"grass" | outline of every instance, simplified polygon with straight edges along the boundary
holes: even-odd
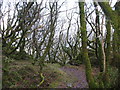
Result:
[[[108,66],[108,74],[109,80],[108,78],[109,82],[108,83],[104,83],[104,78],[103,76],[102,78],[103,74],[104,73],[100,72],[98,73],[95,78],[96,83],[98,83],[99,87],[100,88],[104,88],[102,87],[107,88],[115,88],[115,87],[117,83],[117,79],[119,74],[118,73],[118,69],[112,66]],[[102,84],[99,83],[101,82]],[[103,85],[104,85],[104,86],[103,87]],[[100,80],[101,80],[101,81],[100,81]],[[103,80],[103,81],[102,81],[102,80]]]
[[[37,85],[40,83],[41,79],[39,73],[38,75],[39,67],[40,66],[33,66],[31,63],[33,62],[29,60],[30,61],[18,60],[20,61],[15,61],[10,64],[9,67],[9,73],[6,75],[3,74],[3,88],[45,88],[43,87],[48,88],[55,88],[59,87],[59,85],[63,84],[67,85],[68,83],[72,83],[76,80],[73,76],[72,78],[59,68],[61,68],[62,67],[58,64],[54,64],[46,63],[44,67],[42,72],[44,77],[45,77],[44,83],[40,86],[38,87]]]
[[[60,87],[58,86],[62,84],[67,85],[69,83],[73,83],[76,79],[77,78],[71,77],[59,68],[62,67],[58,64],[46,64],[47,67],[45,68],[44,69],[45,72],[49,73],[49,76],[50,74],[52,78],[51,79],[55,80],[52,82],[51,83],[49,86],[51,88],[55,88]],[[46,78],[47,78],[47,77],[46,76]]]

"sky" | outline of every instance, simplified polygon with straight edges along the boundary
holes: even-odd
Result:
[[[64,20],[64,27],[62,28],[67,29],[68,25],[68,21],[69,22],[67,18],[66,19],[66,14],[70,19],[71,13],[75,13],[73,14],[75,15],[71,14],[73,15],[72,23],[73,27],[71,28],[70,33],[71,34],[75,32],[75,26],[74,26],[78,17],[78,14],[77,13],[79,12],[78,5],[78,1],[83,1],[81,0],[56,0],[60,2],[57,4],[61,5],[63,2],[63,4],[60,10],[62,12],[59,14],[60,18],[58,19],[60,22],[61,24],[61,20],[63,22]],[[11,9],[11,16],[13,13],[13,3],[15,3],[19,1],[19,0],[9,0],[3,0],[3,3],[2,12],[6,13],[5,12],[9,9]],[[111,0],[112,2],[111,6],[113,7],[117,0]],[[91,0],[85,0],[88,5],[89,8],[89,4],[93,1]],[[43,5],[46,1],[49,2],[50,1],[51,2],[55,0],[43,0]],[[7,8],[6,6],[9,2],[10,3],[10,7],[12,8]],[[4,19],[5,21],[6,24],[7,22],[7,14]],[[28,0],[20,0],[20,1],[22,2],[23,1],[30,1]],[[36,0],[37,2],[41,2],[41,0]],[[67,13],[64,11],[68,10]],[[36,1],[34,0],[29,0],[32,1]],[[59,29],[60,24],[58,27]],[[2,27],[2,22],[1,25]],[[47,11],[46,12],[47,14]],[[65,31],[66,33],[66,30]]]

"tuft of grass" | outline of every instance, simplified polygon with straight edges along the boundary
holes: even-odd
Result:
[[[46,74],[45,79],[48,82],[49,85],[48,85],[50,88],[54,88],[57,87],[62,82],[63,79],[66,78],[66,73],[61,70],[60,70],[60,67],[61,67],[59,64],[45,64],[46,66],[44,67],[44,69],[43,69],[43,73],[45,73]],[[47,79],[47,80],[46,79]],[[62,79],[62,80],[61,79]]]

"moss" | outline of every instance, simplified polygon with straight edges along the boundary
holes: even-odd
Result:
[[[107,73],[109,77],[110,78],[108,78],[105,76],[106,74],[102,72],[101,72],[95,77],[95,81],[99,87],[100,88],[114,88],[116,86],[118,75],[118,69],[114,67],[109,66],[108,68],[108,72]],[[109,80],[109,82],[107,81],[106,83],[106,79],[110,79]]]
[[[106,16],[110,19],[112,24],[113,24],[114,29],[117,29],[118,27],[118,22],[117,24],[118,20],[118,17],[116,12],[114,11],[113,11],[108,2],[98,2]]]
[[[108,65],[110,63],[111,55],[110,50],[111,52],[111,38],[110,40],[111,36],[111,25],[109,20],[107,20],[106,23],[107,34],[106,39],[107,44],[106,53],[106,61]]]
[[[120,45],[120,38],[119,40],[120,36],[120,25],[119,21],[120,23],[120,18],[118,17],[120,17],[117,13],[116,11],[112,10],[112,9],[109,4],[108,2],[98,2],[103,11],[109,20],[110,20],[113,27],[115,31],[114,30],[113,39],[113,55],[115,60],[119,60],[120,59],[116,57],[115,54],[119,53]]]
[[[82,57],[84,61],[86,69],[86,77],[90,88],[96,88],[97,87],[94,81],[94,79],[91,73],[92,73],[91,69],[91,65],[90,60],[88,56],[87,43],[87,35],[86,26],[85,15],[84,6],[84,2],[79,2],[79,6],[80,12],[79,11],[80,17],[80,22],[81,28],[80,26],[82,41]]]
[[[38,87],[37,85],[40,83],[41,79],[39,74],[38,73],[39,69],[38,67],[40,66],[34,66],[28,61],[26,61],[22,60],[24,61],[19,60],[21,61],[16,61],[10,64],[9,73],[6,75],[4,75],[3,80],[3,88],[43,88],[43,87],[47,88],[52,87],[54,88],[60,86],[58,85],[65,83],[63,84],[67,85],[67,83],[75,83],[73,82],[77,79],[73,77],[72,78],[63,71],[60,68],[62,67],[58,64],[48,64],[50,63],[45,64],[45,65],[42,72],[44,77],[45,77],[44,79],[45,81]]]
[[[103,56],[102,45],[99,39],[98,40],[98,60],[100,68],[100,71],[103,72],[103,63],[104,65]]]
[[[60,85],[64,83],[66,86],[68,82],[69,83],[75,83],[73,82],[77,79],[75,77],[71,77],[65,73],[65,72],[60,69],[61,66],[58,64],[44,64],[47,66],[43,68],[43,72],[47,73],[48,75],[49,73],[49,77],[44,77],[49,79],[49,81],[46,81],[50,83],[49,86],[51,88],[56,88]],[[52,81],[51,83],[51,79],[53,79]],[[63,80],[64,80],[64,81],[63,82]]]
[[[26,65],[21,65],[21,63],[16,62],[16,64],[14,63],[9,65],[9,73],[8,74],[2,73],[4,74],[3,77],[3,88],[19,88],[17,87],[23,88],[24,86],[29,87],[30,84],[31,86],[31,82],[35,79],[38,78],[39,81],[39,77],[34,77],[35,73],[37,76],[37,74],[32,66],[32,64],[30,67],[29,63],[27,67]],[[37,83],[33,83],[34,87],[36,84]],[[25,64],[27,62],[23,61],[25,62],[21,62]],[[38,81],[35,82],[40,83]]]

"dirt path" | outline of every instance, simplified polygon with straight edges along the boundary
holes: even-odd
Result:
[[[85,70],[83,65],[79,66],[75,66],[71,67],[67,66],[62,67],[61,70],[62,70],[72,77],[74,77],[78,79],[76,81],[72,83],[68,83],[66,86],[65,84],[58,87],[61,88],[65,88],[69,87],[76,88],[88,88],[88,84],[86,80]]]

